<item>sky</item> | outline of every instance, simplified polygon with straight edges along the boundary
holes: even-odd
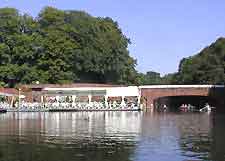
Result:
[[[37,16],[41,9],[42,9],[46,6],[51,6],[65,10],[80,10],[85,11],[94,16],[103,17],[110,17],[117,21],[124,34],[131,39],[132,44],[129,47],[130,55],[136,59],[137,59],[137,70],[141,72],[152,71],[160,72],[163,75],[168,73],[172,73],[177,71],[179,63],[182,58],[194,55],[213,42],[220,37],[225,37],[225,0],[0,0],[0,7],[12,7],[16,8],[23,13],[27,13],[35,17]]]

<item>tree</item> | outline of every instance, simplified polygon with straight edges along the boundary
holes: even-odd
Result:
[[[144,85],[158,85],[163,84],[165,83],[163,79],[164,78],[160,76],[160,73],[152,71],[148,71],[148,72],[145,73],[147,74],[139,73],[139,84]]]
[[[10,8],[4,8],[0,9],[0,81],[8,84],[13,77],[16,83],[31,83],[37,81],[44,83],[60,83],[83,82],[109,83],[130,84],[135,84],[137,81],[137,71],[135,70],[136,62],[129,54],[128,47],[130,41],[122,32],[117,23],[110,18],[97,18],[92,16],[87,13],[78,11],[64,11],[51,7],[47,7],[42,10],[36,19],[26,14],[20,14],[16,9]]]
[[[188,58],[182,59],[179,66],[178,77],[179,77],[178,81],[182,84],[224,84],[225,82],[225,65],[224,67],[225,59],[225,38],[219,38],[217,41],[204,49],[198,54]]]

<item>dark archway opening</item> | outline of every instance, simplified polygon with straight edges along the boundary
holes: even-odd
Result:
[[[161,97],[155,100],[154,101],[154,106],[158,111],[162,111],[165,105],[168,109],[169,111],[174,112],[179,111],[180,106],[185,105],[183,104],[194,106],[197,111],[202,108],[208,103],[210,106],[217,107],[218,103],[216,100],[210,97],[206,96],[169,96],[167,97]]]

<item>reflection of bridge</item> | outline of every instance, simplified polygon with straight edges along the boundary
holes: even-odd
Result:
[[[160,98],[164,97],[177,96],[206,96],[216,100],[219,105],[224,105],[225,90],[224,85],[155,85],[151,86],[140,86],[141,91],[141,95],[146,98],[147,102],[147,107],[149,107],[155,103],[153,102]]]

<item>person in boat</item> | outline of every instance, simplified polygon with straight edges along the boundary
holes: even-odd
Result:
[[[190,104],[188,104],[188,110],[191,111],[195,110],[195,106],[194,106]]]
[[[164,104],[163,107],[163,111],[165,111],[169,108],[166,107],[168,106]]]
[[[210,106],[207,102],[204,107],[201,109],[200,108],[200,112],[205,112],[203,111],[210,112],[212,110],[212,106],[211,108]]]
[[[189,103],[187,106],[187,110],[190,111],[191,109],[191,105]]]
[[[205,106],[205,107],[207,111],[211,111],[211,108],[209,104],[207,102]]]
[[[182,104],[180,107],[181,112],[182,111],[185,111],[185,104]]]

